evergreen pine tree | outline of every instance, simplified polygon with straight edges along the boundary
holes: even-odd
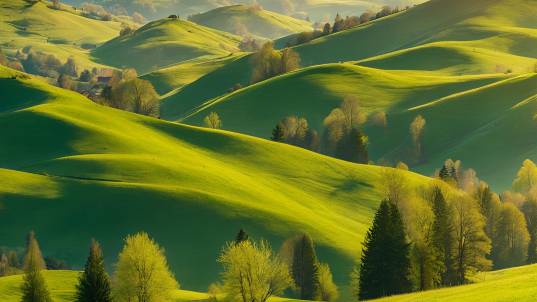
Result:
[[[537,263],[537,200],[532,198],[526,201],[523,206],[522,209],[526,219],[528,231],[530,236],[530,240],[528,246],[528,257],[527,262],[530,264]]]
[[[274,129],[273,128],[271,140],[277,142],[283,142],[284,140],[284,132],[283,128],[279,122]]]
[[[316,294],[318,291],[319,283],[317,271],[318,271],[318,262],[312,238],[309,235],[305,234],[300,236],[296,242],[293,251],[293,261],[291,270],[293,278],[300,294],[300,299],[311,300],[315,299]]]
[[[442,285],[447,286],[451,285],[455,277],[452,250],[453,242],[454,242],[452,233],[453,229],[453,226],[451,222],[451,214],[447,203],[440,188],[438,187],[434,187],[432,197],[432,207],[435,217],[433,228],[433,246],[437,251],[443,267],[442,270],[441,279]]]
[[[44,279],[41,273],[41,270],[45,269],[45,262],[43,258],[37,241],[34,233],[32,230],[27,237],[27,244],[26,253],[24,261],[24,269],[25,273],[23,278],[22,293],[22,302],[51,302],[52,300]]]
[[[374,217],[373,224],[366,234],[361,260],[359,295],[359,299],[372,299],[410,291],[412,285],[409,278],[410,266],[409,252],[410,246],[406,240],[405,229],[399,212],[396,206],[387,200],[383,200]]]
[[[243,242],[249,240],[249,237],[247,233],[241,228],[238,233],[235,240],[235,243],[238,244]]]
[[[103,256],[101,248],[98,242],[94,240],[92,240],[89,254],[84,271],[80,277],[78,285],[77,284],[76,302],[111,302],[111,289],[109,277],[105,270]]]

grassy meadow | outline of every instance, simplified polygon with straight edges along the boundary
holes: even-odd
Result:
[[[217,55],[221,56],[228,55],[239,51],[238,46],[241,38],[237,36],[198,25],[189,21],[174,19],[161,19],[147,24],[131,34],[113,39],[91,52],[96,58],[98,62],[120,68],[130,67],[134,68],[141,74],[157,70],[179,62],[207,55]]]

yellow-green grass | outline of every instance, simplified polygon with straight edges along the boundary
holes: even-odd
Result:
[[[353,263],[359,258],[362,241],[376,206],[382,197],[379,181],[382,168],[348,163],[290,146],[234,133],[197,128],[132,114],[97,105],[75,93],[50,86],[33,79],[23,79],[18,73],[2,68],[0,72],[0,89],[10,92],[0,102],[0,128],[5,130],[0,137],[0,192],[2,207],[0,211],[0,237],[4,246],[23,246],[26,231],[35,229],[45,254],[66,260],[77,267],[82,266],[90,238],[94,237],[102,242],[108,267],[111,267],[122,244],[121,239],[129,233],[145,230],[166,248],[168,258],[174,272],[184,288],[203,290],[218,277],[219,266],[215,260],[225,242],[233,239],[238,229],[243,227],[255,238],[267,238],[277,250],[283,239],[299,232],[309,232],[317,242],[320,259],[331,264],[338,283],[345,284]],[[404,172],[411,187],[428,184],[429,178]]]
[[[366,59],[359,62],[360,65],[375,68],[389,70],[413,70],[420,71],[424,73],[429,72],[434,74],[449,75],[486,74],[503,73],[529,73],[535,70],[537,62],[537,58],[524,57],[486,48],[474,47],[472,42],[455,41],[457,42],[436,42],[393,52],[383,55]]]
[[[531,0],[477,0],[473,1],[459,0],[448,1],[433,0],[412,8],[407,11],[374,21],[355,28],[317,39],[294,48],[300,54],[302,66],[370,59],[370,63],[364,62],[365,66],[376,66],[387,69],[405,69],[453,75],[503,72],[510,69],[514,72],[523,73],[534,69],[537,52],[537,9]],[[173,119],[179,118],[197,105],[219,96],[236,83],[246,85],[250,82],[251,67],[249,58],[245,57],[196,81],[164,99],[164,116]]]
[[[116,67],[132,67],[142,74],[156,70],[163,67],[183,61],[207,55],[223,56],[239,51],[238,44],[241,39],[237,36],[202,26],[188,21],[173,19],[162,19],[147,24],[131,34],[113,39],[92,52],[99,62]]]
[[[164,95],[175,90],[175,91],[197,80],[203,76],[245,55],[245,54],[238,53],[238,54],[219,56],[204,56],[186,61],[167,67],[158,70],[141,76],[142,79],[148,80],[152,83],[159,94]]]
[[[396,296],[375,300],[377,302],[472,302],[476,301],[499,302],[529,302],[537,300],[537,287],[534,285],[537,280],[537,265],[526,266],[478,274],[473,280],[475,283],[467,285],[423,292]]]
[[[119,34],[121,26],[119,22],[111,21],[107,22],[86,18],[69,11],[55,10],[48,7],[46,3],[41,2],[31,5],[22,0],[0,0],[0,47],[6,52],[11,54],[26,46],[32,46],[34,50],[39,50],[56,56],[64,62],[69,56],[74,56],[79,66],[83,68],[87,68],[100,65],[92,61],[88,50],[82,48],[82,44],[93,44],[97,45],[115,37]]]
[[[77,271],[42,271],[46,283],[49,290],[50,290],[53,301],[58,302],[70,302],[74,301],[76,293],[76,286],[80,273]],[[12,275],[14,276],[0,277],[0,301],[5,302],[16,302],[20,301],[22,297],[21,290],[20,290],[23,283],[23,275]],[[178,302],[207,302],[212,301],[210,295],[204,293],[185,290],[176,290],[173,294],[173,301]],[[273,298],[268,301],[275,302],[298,302],[302,300],[298,300],[283,298]]]
[[[508,188],[520,163],[526,158],[537,159],[536,146],[532,135],[537,129],[537,121],[533,118],[537,111],[537,74],[531,73],[517,76],[509,75],[443,76],[431,74],[427,75],[414,71],[386,71],[345,64],[331,64],[305,69],[255,85],[207,103],[186,119],[187,123],[200,125],[207,114],[213,111],[218,113],[223,121],[225,129],[267,138],[278,121],[287,115],[298,115],[308,118],[310,127],[321,131],[323,118],[347,95],[357,96],[366,112],[370,113],[380,110],[388,112],[388,128],[367,124],[365,130],[369,138],[369,149],[372,160],[393,163],[401,160],[414,165],[417,170],[428,175],[434,172],[447,157],[461,159],[467,167],[471,167],[499,190]],[[412,146],[409,134],[409,124],[419,113],[428,120],[423,139],[423,163],[416,167],[412,153]]]
[[[201,14],[193,15],[190,20],[199,24],[224,31],[236,34],[246,34],[273,39],[295,33],[312,30],[311,23],[307,21],[294,18],[263,9],[257,9],[252,5],[235,5],[218,8],[212,10]]]
[[[299,115],[307,118],[311,128],[321,130],[323,119],[348,96],[357,96],[368,114],[379,109],[390,113],[399,112],[444,96],[489,84],[507,77],[503,75],[473,76],[426,75],[412,71],[387,71],[364,67],[349,63],[314,66],[268,80],[216,99],[202,106],[192,115],[186,118],[186,122],[199,125],[210,111],[216,111],[223,119],[225,129],[265,137],[270,136],[272,129],[284,116]]]

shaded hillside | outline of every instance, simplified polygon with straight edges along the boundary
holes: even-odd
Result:
[[[140,73],[145,73],[156,70],[171,64],[207,55],[216,55],[220,56],[229,55],[234,52],[238,52],[238,45],[240,38],[236,36],[201,26],[188,21],[173,19],[163,19],[147,24],[131,34],[116,38],[97,48],[93,53],[98,61],[116,67],[133,67]]]

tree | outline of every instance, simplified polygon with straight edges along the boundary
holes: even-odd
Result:
[[[204,125],[206,128],[217,129],[221,129],[223,125],[223,124],[219,116],[216,112],[212,112],[204,118]]]
[[[477,189],[474,195],[479,205],[480,211],[483,216],[485,220],[485,232],[488,237],[492,239],[496,231],[497,221],[498,221],[501,209],[500,201],[498,196],[492,192],[490,188],[486,183],[482,182]]]
[[[96,241],[92,239],[90,247],[89,254],[85,267],[84,272],[80,275],[78,284],[77,285],[76,302],[112,302],[110,281],[108,275],[105,270],[103,256],[100,244]]]
[[[329,35],[332,31],[332,29],[330,23],[327,22],[323,27],[323,35]]]
[[[266,42],[252,57],[251,63],[253,68],[252,73],[252,82],[254,83],[288,72],[298,69],[300,66],[300,57],[298,53],[289,48],[279,51],[275,50],[272,42]]]
[[[71,77],[65,74],[61,74],[58,78],[57,81],[58,87],[69,90],[73,88],[73,84],[74,85],[72,80]]]
[[[440,285],[449,286],[453,284],[455,279],[455,275],[453,259],[454,237],[454,227],[451,220],[452,218],[452,210],[449,206],[444,196],[440,187],[434,186],[431,192],[430,199],[435,218],[433,225],[433,247],[438,254],[438,259],[442,262],[441,273],[441,280]]]
[[[278,123],[274,129],[273,128],[271,140],[277,142],[284,142],[285,138],[285,134],[282,126],[281,123]]]
[[[523,204],[522,209],[523,213],[524,213],[530,238],[528,245],[528,252],[527,263],[537,263],[537,200],[534,198],[530,198]]]
[[[78,77],[78,68],[75,61],[73,57],[69,57],[64,65],[60,68],[59,72],[70,76],[76,78]]]
[[[241,228],[238,233],[236,237],[235,242],[236,244],[240,244],[241,242],[248,241],[249,239],[249,237],[247,233]]]
[[[281,63],[281,55],[278,51],[274,50],[274,46],[272,42],[266,42],[261,48],[261,49],[252,56],[252,64],[253,68],[252,73],[252,82],[255,83],[272,77],[276,75],[280,74]]]
[[[415,149],[415,154],[418,161],[419,161],[422,155],[422,142],[421,142],[426,123],[426,120],[420,115],[418,115],[413,121],[410,125],[410,132]]]
[[[89,82],[91,81],[93,77],[91,73],[88,69],[86,69],[82,72],[81,73],[79,79],[82,82]]]
[[[127,236],[123,249],[120,253],[113,279],[113,297],[115,301],[141,302],[162,301],[171,301],[173,293],[179,286],[173,275],[169,270],[163,249],[159,247],[157,243],[150,238],[147,233],[142,232],[136,234]]]
[[[297,52],[290,48],[285,48],[285,49],[281,51],[281,62],[280,73],[285,73],[290,72],[296,70],[300,68],[300,62],[301,60],[299,55]]]
[[[288,268],[278,257],[274,256],[270,247],[267,243],[263,241],[259,244],[249,240],[244,241],[239,244],[228,244],[217,261],[223,265],[224,271],[222,274],[223,286],[229,300],[234,301],[250,302],[254,301],[259,302],[265,302],[272,296],[282,294],[284,290],[290,287],[292,283]]]
[[[335,18],[334,23],[334,24],[332,28],[332,32],[335,33],[340,31],[343,30],[344,26],[344,20],[340,15],[338,12]]]
[[[514,181],[512,185],[514,191],[524,194],[528,194],[537,184],[537,167],[533,161],[526,159],[523,163],[522,167],[520,168]]]
[[[316,299],[322,301],[326,301],[331,302],[336,301],[339,297],[339,292],[337,287],[333,281],[333,277],[330,268],[327,264],[323,263],[319,263],[317,272],[319,284],[316,294]]]
[[[525,219],[521,211],[514,205],[510,203],[503,203],[493,239],[492,252],[494,267],[498,269],[506,268],[514,266],[523,265],[527,260],[529,236]]]
[[[381,203],[375,215],[372,225],[366,235],[362,251],[359,284],[359,299],[372,299],[406,292],[410,291],[412,285],[409,279],[410,268],[409,251],[410,247],[406,240],[405,229],[399,211],[395,205],[387,200],[381,201]]]
[[[157,117],[159,116],[159,97],[152,84],[149,81],[136,78],[134,79],[120,82],[117,86],[112,89],[112,95],[109,105],[115,108],[129,111],[140,114]]]
[[[358,99],[353,96],[347,96],[338,108],[332,110],[330,114],[324,119],[325,133],[323,138],[325,153],[332,155],[344,160],[362,163],[368,163],[367,138],[362,132],[360,128],[365,121],[365,115],[361,109]]]
[[[357,163],[366,164],[368,163],[369,159],[367,148],[368,138],[362,133],[360,129],[354,128],[341,140],[340,140],[337,146],[335,156],[338,158]]]
[[[309,235],[303,234],[296,239],[293,251],[293,257],[291,270],[293,279],[294,280],[301,299],[308,300],[314,300],[319,289],[318,262],[312,239]]]
[[[489,254],[491,247],[490,239],[486,235],[484,231],[484,219],[479,210],[477,203],[472,199],[467,196],[461,194],[455,196],[450,203],[452,208],[453,217],[454,243],[454,267],[456,275],[455,280],[455,284],[464,284],[467,280],[468,275],[476,271],[490,269],[492,262],[485,257]]]
[[[52,300],[44,279],[41,273],[41,270],[45,269],[45,263],[40,250],[38,242],[33,231],[31,231],[27,238],[26,252],[24,262],[24,271],[23,284],[21,289],[22,291],[22,302],[51,302]]]

